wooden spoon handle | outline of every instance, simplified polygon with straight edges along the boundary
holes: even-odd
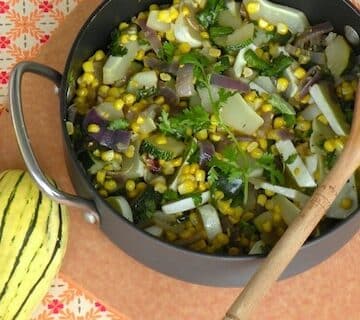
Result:
[[[358,162],[349,148],[346,148],[334,167],[313,195],[297,218],[292,223],[265,260],[227,312],[224,320],[245,320],[249,319],[250,314],[290,262],[311,233],[317,225],[340,191],[346,182],[357,168]]]

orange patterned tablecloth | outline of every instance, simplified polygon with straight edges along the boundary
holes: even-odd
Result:
[[[75,8],[78,3],[84,0],[0,0],[0,114],[2,108],[7,105],[7,93],[10,69],[18,61],[33,58],[39,53],[40,49],[49,39],[52,33],[66,16]],[[46,320],[50,319],[65,320],[115,319],[122,320],[129,319],[108,307],[93,294],[80,287],[77,283],[73,282],[64,275],[60,275],[54,282],[48,294],[41,305],[35,313],[32,320]],[[301,304],[308,308],[308,314],[312,314],[316,320],[320,306],[314,306],[304,297],[300,299],[293,297],[285,284],[281,284],[276,289],[275,299],[277,304],[277,309],[274,307],[272,319],[285,319],[277,316],[281,310],[289,310],[286,319],[301,319],[301,314],[295,314],[302,308]],[[297,292],[314,290],[315,285],[310,285],[311,280],[305,276],[291,279],[292,288],[298,288]],[[166,285],[180,284],[180,282],[170,282],[164,277],[152,287],[151,280],[156,278],[151,274],[151,279],[144,282],[144,287],[152,290],[171,291]],[[225,296],[223,289],[206,288],[206,292],[212,297],[224,298],[224,303],[230,303],[231,294],[235,295],[237,291],[229,289],[230,294]],[[343,319],[360,320],[360,314],[357,318],[359,308],[351,304],[354,299],[344,298],[344,293],[341,301],[345,304],[345,308],[352,308],[352,316]],[[334,259],[329,270],[333,267],[337,270],[344,270],[346,276],[346,266]],[[330,307],[322,312],[321,319],[332,319],[330,315],[335,309]],[[195,286],[186,288],[193,291],[188,292],[191,296],[199,292],[204,292],[201,287]],[[322,295],[322,291],[316,286],[316,292],[310,296],[318,295],[318,302],[322,299],[326,300],[328,296]],[[114,304],[115,299],[111,302],[117,307],[122,306],[135,297],[133,296]],[[291,310],[288,309],[289,305],[282,300],[285,296],[289,296],[289,300],[296,302]],[[357,284],[350,281],[346,286],[353,288],[351,292],[356,292]],[[312,272],[315,279],[319,279],[320,268]],[[85,268],[90,277],[95,275],[96,271]],[[337,293],[333,292],[331,305],[336,303]],[[266,314],[266,319],[270,319],[269,314],[263,310],[258,313],[264,316]],[[210,309],[219,304],[219,300],[213,300]],[[348,262],[353,253],[345,250]],[[169,309],[161,304],[156,306],[156,309]],[[339,280],[335,278],[332,286],[340,285]],[[128,260],[125,264],[128,268],[134,264]],[[188,300],[175,295],[179,302]],[[134,309],[128,308],[128,313],[136,313]],[[125,282],[124,291],[131,289]],[[178,320],[180,312],[176,308],[173,312],[177,313]],[[358,235],[352,242],[359,243]],[[137,271],[143,270],[139,266],[135,265]],[[357,278],[345,277],[345,279],[359,279]],[[359,270],[356,266],[350,270]],[[344,275],[338,274],[338,278],[344,277]],[[138,297],[141,293],[135,290]],[[105,279],[97,274],[99,279]],[[355,257],[351,261],[355,264]],[[326,286],[330,286],[330,279]],[[159,315],[162,320],[166,318]],[[139,299],[144,303],[149,302]],[[200,301],[197,307],[201,306]],[[359,0],[354,1],[359,4]],[[327,270],[325,266],[322,270]],[[113,284],[108,284],[110,288]],[[107,243],[103,245],[108,247]],[[171,315],[168,319],[172,319]]]

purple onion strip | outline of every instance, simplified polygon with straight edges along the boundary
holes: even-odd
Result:
[[[325,22],[314,26],[312,26],[301,34],[299,36],[295,42],[295,46],[300,47],[304,47],[304,45],[308,42],[313,41],[320,40],[322,35],[330,32],[334,30],[334,29],[333,25],[329,22]]]
[[[194,79],[193,72],[193,65],[189,64],[185,64],[184,67],[180,68],[177,75],[175,89],[176,87],[176,93],[179,98],[187,97],[191,97],[195,92],[195,89],[193,79]]]
[[[136,22],[142,30],[144,33],[145,38],[149,41],[152,48],[155,52],[157,55],[162,46],[162,44],[155,30],[154,30],[147,26],[147,20],[145,19],[137,19]]]
[[[213,74],[211,77],[211,84],[224,88],[234,90],[236,90],[240,92],[246,92],[250,91],[250,86],[246,83],[239,80],[234,79],[230,77],[218,74]]]
[[[200,156],[200,160],[199,162],[201,167],[206,167],[208,163],[212,158],[215,153],[215,148],[213,144],[210,141],[206,140],[207,141],[203,141],[199,142]]]

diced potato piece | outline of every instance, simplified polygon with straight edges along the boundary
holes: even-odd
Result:
[[[169,23],[162,22],[158,20],[158,16],[159,12],[158,10],[153,10],[149,12],[149,14],[147,22],[147,26],[152,29],[156,31],[163,32],[169,31],[171,28],[171,24]]]

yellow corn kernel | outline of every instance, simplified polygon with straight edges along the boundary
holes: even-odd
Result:
[[[209,186],[208,182],[204,182],[202,181],[200,182],[199,183],[198,188],[200,192],[203,192],[209,189]]]
[[[164,175],[170,175],[174,174],[175,170],[175,168],[173,166],[167,165],[163,167],[162,171]]]
[[[163,135],[158,136],[155,140],[155,142],[159,145],[164,145],[168,143],[166,142],[168,142],[166,137]]]
[[[258,142],[251,142],[248,146],[246,150],[247,150],[247,152],[251,153],[254,149],[258,148],[259,145]]]
[[[82,69],[83,67],[84,72],[93,73],[95,71],[93,62],[91,61],[87,61],[82,64]]]
[[[165,98],[162,96],[158,96],[160,97],[157,97],[154,101],[156,104],[161,105],[164,103],[165,103]]]
[[[145,55],[145,51],[143,50],[139,50],[136,55],[135,59],[139,61],[142,61],[144,59]]]
[[[134,133],[138,133],[140,130],[140,125],[136,123],[132,123],[131,126],[131,128]]]
[[[253,212],[247,211],[249,212],[245,212],[242,216],[242,220],[246,222],[252,220],[254,218],[255,214]]]
[[[264,207],[266,203],[267,199],[266,195],[262,194],[260,194],[259,196],[258,194],[257,201],[257,202],[259,205]]]
[[[294,170],[294,175],[297,176],[300,174],[301,170],[299,167],[296,167]]]
[[[89,72],[85,72],[82,77],[82,81],[87,84],[91,84],[95,79],[95,78],[94,74]]]
[[[106,198],[108,197],[108,192],[104,189],[99,189],[98,193],[103,197]]]
[[[270,199],[268,199],[265,204],[266,211],[267,210],[272,210],[274,206],[274,202]],[[265,189],[265,193],[266,195],[266,191]]]
[[[190,249],[195,251],[199,251],[204,250],[207,246],[206,241],[202,239],[203,240],[200,240],[190,245]]]
[[[157,4],[153,4],[149,6],[149,11],[159,10],[159,6]]]
[[[206,172],[204,170],[200,169],[198,169],[195,174],[195,177],[196,181],[200,182],[204,182],[206,178]]]
[[[128,28],[129,26],[129,24],[125,22],[122,22],[121,24],[120,22],[119,29],[120,30],[122,31]]]
[[[145,182],[139,182],[138,184],[137,182],[136,189],[139,193],[140,192],[144,191],[146,189],[147,185]]]
[[[121,94],[119,88],[113,87],[112,87],[108,90],[107,94],[108,96],[116,98],[119,98]]]
[[[304,132],[309,131],[311,129],[311,125],[310,121],[305,120],[301,120],[300,122],[299,120],[296,126],[297,129]]]
[[[98,89],[98,95],[102,97],[106,97],[110,88],[109,86],[105,85],[101,85]]]
[[[275,26],[270,24],[265,28],[266,31],[271,32],[275,30]],[[269,57],[264,56],[263,58],[267,57],[266,58],[266,60],[269,60]],[[266,55],[270,54],[266,52],[265,55]]]
[[[273,126],[276,130],[277,129],[284,127],[286,123],[283,117],[276,117],[273,122]]]
[[[129,36],[129,40],[132,41],[136,41],[138,38],[139,37],[135,34],[133,34]]]
[[[204,129],[196,133],[196,138],[199,140],[206,140],[208,137],[208,133],[206,129]]]
[[[248,239],[244,236],[243,235],[240,239],[240,243],[242,247],[249,247],[250,243],[249,239]]]
[[[186,180],[178,186],[178,192],[182,195],[191,193],[195,191],[197,186],[197,185],[194,181],[188,180]]]
[[[135,154],[135,147],[132,145],[130,145],[126,150],[124,153],[124,155],[128,158],[133,158]]]
[[[162,182],[159,182],[155,184],[154,189],[156,192],[163,193],[167,190],[167,188],[166,184]]]
[[[126,181],[125,187],[128,192],[131,192],[135,190],[136,185],[134,180],[130,180],[130,179]]]
[[[96,133],[100,132],[100,126],[96,124],[89,124],[87,128],[87,131],[90,133]]]
[[[178,47],[178,48],[180,52],[180,53],[184,54],[189,52],[191,51],[191,47],[189,43],[181,43]]]
[[[171,19],[169,10],[161,10],[160,12],[159,10],[158,17],[157,16],[158,20],[158,21],[166,23],[171,23],[172,21],[172,19]]]
[[[330,153],[334,152],[336,148],[336,146],[333,139],[329,139],[325,141],[323,146],[325,150],[326,151]]]
[[[353,204],[353,202],[351,198],[343,198],[341,201],[340,205],[342,209],[347,210],[351,209]]]
[[[190,166],[190,174],[194,174],[193,175],[195,174],[197,170],[201,169],[200,168],[199,164],[195,163],[192,163]]]
[[[181,157],[171,160],[171,164],[175,167],[180,167],[182,165],[183,161],[182,157]]]
[[[327,119],[324,115],[319,115],[317,118],[319,121],[325,125],[328,125],[329,123]]]
[[[219,200],[217,202],[217,206],[221,213],[225,214],[223,215],[228,215],[232,212],[232,208],[230,206],[230,200],[225,201]]]
[[[104,151],[101,155],[101,159],[104,161],[109,162],[113,160],[114,160],[114,150],[107,150],[109,151]]]
[[[306,70],[304,68],[300,67],[299,67],[295,69],[294,74],[295,77],[300,80],[304,79],[306,75]]]
[[[334,142],[336,149],[340,151],[343,150],[344,146],[344,142],[339,138],[338,138],[334,140]]]
[[[189,16],[191,13],[190,9],[185,5],[182,7],[182,14],[185,16]]]
[[[174,33],[172,30],[168,30],[167,32],[166,30],[165,36],[168,41],[173,42],[176,40]]]
[[[163,81],[167,82],[171,80],[173,78],[169,75],[171,74],[165,73],[160,73],[160,79]]]
[[[209,51],[209,55],[212,57],[217,58],[221,56],[221,50],[217,48],[210,48]]]
[[[236,256],[240,254],[240,249],[236,247],[232,247],[228,249],[228,255],[231,256]]]
[[[104,184],[104,183],[106,176],[106,172],[103,170],[99,170],[96,175],[96,181],[100,184]]]
[[[95,52],[94,57],[95,61],[103,61],[101,60],[105,59],[106,56],[103,50],[99,50]]]
[[[219,244],[223,245],[227,245],[229,242],[229,237],[224,233],[221,233],[217,234],[214,240],[217,240]]]
[[[260,3],[258,2],[249,2],[246,6],[247,12],[251,15],[259,12],[260,8]]]
[[[245,101],[249,103],[255,102],[254,101],[257,96],[256,92],[254,91],[252,91],[248,93],[244,96]]]
[[[121,44],[127,44],[129,41],[129,35],[127,34],[123,34],[122,36],[121,34],[120,40]]]
[[[113,104],[113,107],[117,110],[119,111],[123,109],[125,103],[124,102],[122,99],[116,99]]]
[[[177,236],[175,232],[168,230],[166,232],[165,230],[165,235],[167,240],[173,242],[171,241],[175,241],[177,238]]]
[[[126,105],[133,105],[136,101],[136,96],[134,94],[128,93],[129,94],[125,94],[123,98]]]
[[[191,171],[190,165],[185,165],[182,170],[181,173],[181,174],[185,175],[186,174],[190,174],[190,169]]]
[[[263,29],[266,29],[269,25],[269,23],[265,20],[261,18],[260,18],[258,22],[258,26]]]
[[[278,33],[282,35],[286,35],[287,34],[289,30],[287,25],[283,23],[279,23],[276,25],[277,31]]]
[[[278,223],[282,221],[282,217],[280,213],[279,212],[275,212],[272,214],[272,218],[275,224],[280,224]]]
[[[165,103],[162,105],[162,109],[166,112],[169,112],[170,108],[170,105]],[[191,135],[190,133],[189,135]]]
[[[238,144],[238,146],[241,150],[246,151],[250,143],[251,142],[245,141],[240,141]]]
[[[210,135],[210,139],[215,142],[217,142],[221,140],[221,136],[219,134],[211,133]]]
[[[265,194],[270,197],[274,196],[275,193],[272,191],[265,189]]]
[[[170,17],[171,20],[173,21],[177,19],[179,15],[179,11],[174,7],[170,7],[169,13]]]
[[[284,92],[288,89],[289,83],[288,79],[287,79],[283,77],[282,77],[277,80],[277,90],[280,92]]]
[[[219,118],[215,115],[211,115],[210,119],[210,123],[214,125],[218,125],[219,123]]]
[[[261,149],[265,151],[265,149],[266,151],[268,147],[268,143],[266,139],[264,138],[259,138],[258,141],[259,144]]]
[[[259,148],[255,148],[250,154],[252,158],[256,159],[260,159],[263,155],[264,154],[262,150]]]
[[[216,192],[215,190],[214,196],[214,200],[219,201],[217,200],[222,200],[224,197],[225,196],[223,192],[218,190]]]
[[[267,221],[263,223],[262,226],[262,230],[267,233],[270,233],[272,230],[272,225],[271,221]]]
[[[261,108],[261,109],[264,113],[267,112],[271,112],[273,110],[273,106],[271,104],[267,103],[265,104],[263,104]]]
[[[110,191],[108,192],[112,192],[116,190],[117,188],[117,182],[115,180],[111,179],[112,180],[105,181],[104,186],[105,190]]]
[[[204,31],[200,33],[200,36],[204,39],[209,39],[210,37],[208,32]]]
[[[76,90],[76,95],[79,97],[86,97],[88,94],[88,89],[86,88],[78,88],[80,89]]]
[[[145,119],[141,116],[140,116],[136,119],[136,123],[139,125],[143,124],[145,121]]]
[[[190,238],[193,234],[192,229],[188,228],[190,229],[186,229],[180,232],[179,234],[180,238],[185,239],[186,239]]]

